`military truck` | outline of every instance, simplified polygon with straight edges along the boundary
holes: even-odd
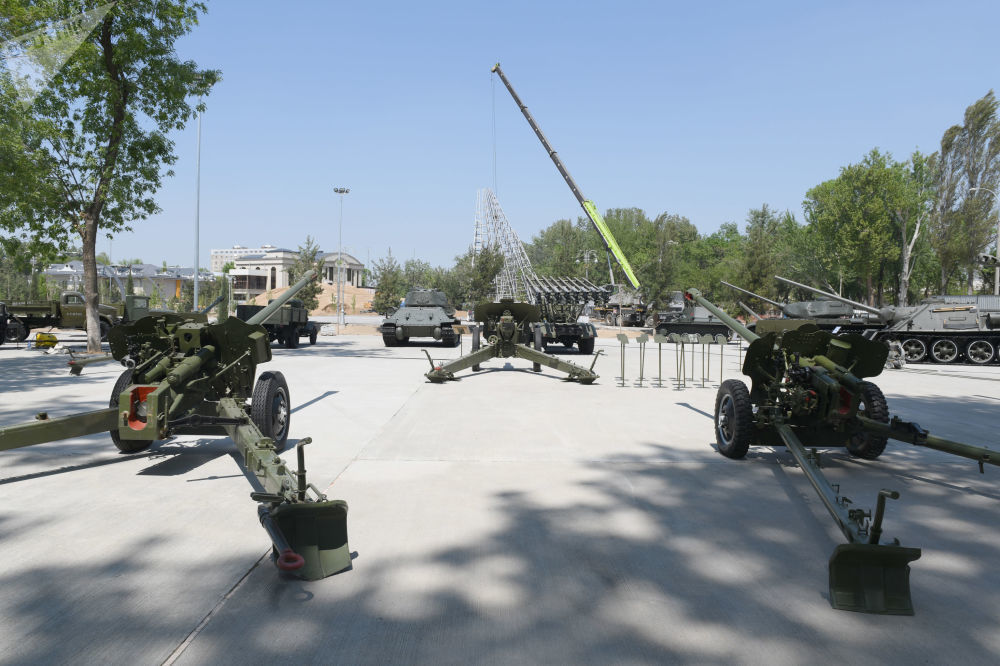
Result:
[[[9,314],[9,321],[4,334],[7,341],[21,342],[27,339],[31,330],[39,328],[67,328],[86,329],[85,303],[84,295],[77,291],[64,291],[58,300],[14,303],[7,303],[6,308]],[[117,306],[99,304],[99,314],[100,336],[102,340],[106,339],[107,333],[121,318],[122,312]]]
[[[581,314],[588,303],[593,303],[596,308],[607,304],[608,291],[583,278],[558,278],[530,275],[525,278],[529,299],[539,307],[542,344],[547,349],[550,344],[561,343],[566,349],[576,345],[580,353],[589,354],[593,353],[597,331],[593,324],[579,321]],[[523,343],[530,343],[532,334],[529,329],[525,329]]]
[[[461,342],[461,334],[454,328],[462,324],[455,316],[455,308],[450,305],[444,292],[431,289],[416,288],[408,292],[402,306],[389,312],[379,329],[386,347],[407,343],[411,337],[431,337],[435,340],[440,340],[445,347],[457,347]]]
[[[301,299],[294,299],[288,301],[264,320],[262,324],[269,336],[270,341],[276,341],[288,348],[297,348],[301,337],[308,337],[310,345],[316,344],[319,328],[318,324],[308,319],[309,314]],[[236,306],[236,317],[244,321],[249,320],[266,306],[245,304]]]

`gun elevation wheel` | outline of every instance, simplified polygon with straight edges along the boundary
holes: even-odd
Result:
[[[867,418],[884,423],[889,423],[889,412],[885,398],[880,389],[876,385],[869,382],[863,382],[861,388],[861,397],[858,409],[858,414]],[[887,443],[887,437],[879,437],[871,433],[862,431],[853,434],[846,446],[849,453],[854,456],[865,459],[872,460],[878,458],[883,452]]]
[[[123,453],[135,453],[144,450],[150,446],[153,442],[146,440],[122,440],[119,435],[119,431],[116,429],[110,431],[111,438],[116,447]],[[126,369],[118,378],[112,390],[109,402],[109,407],[119,408],[119,398],[122,391],[132,384],[132,369]],[[137,410],[139,416],[143,416],[144,405],[140,405]]]
[[[753,414],[749,391],[743,381],[730,379],[723,382],[717,394],[715,412],[715,427],[718,449],[724,456],[734,459],[743,458],[749,450],[753,425]]]
[[[902,341],[902,347],[904,352],[905,360],[910,363],[915,363],[923,361],[927,354],[926,344],[920,339],[913,338]]]
[[[287,382],[281,372],[264,372],[258,379],[254,388],[251,400],[251,419],[265,437],[272,438],[276,451],[282,451],[285,447],[288,435],[290,416],[290,406]]]

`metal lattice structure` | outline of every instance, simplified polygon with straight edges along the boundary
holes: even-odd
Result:
[[[606,302],[607,296],[605,291],[588,280],[580,278],[565,278],[541,277],[535,274],[520,239],[511,227],[493,191],[489,189],[483,189],[478,191],[474,247],[476,256],[485,247],[499,248],[504,258],[504,264],[495,281],[495,300],[506,298],[539,305],[546,320],[575,322],[587,302]]]
[[[488,188],[477,191],[477,201],[474,250],[475,257],[485,247],[498,248],[504,257],[504,264],[496,279],[496,300],[503,298],[510,298],[520,302],[537,303],[537,297],[528,284],[538,281],[520,239],[511,227],[494,192]]]

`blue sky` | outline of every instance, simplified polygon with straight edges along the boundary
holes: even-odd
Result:
[[[961,122],[966,107],[998,85],[1000,2],[421,2],[289,2],[215,0],[195,31],[177,44],[180,56],[224,71],[203,118],[201,180],[201,262],[207,266],[210,249],[267,243],[295,248],[311,234],[325,251],[336,250],[339,204],[333,186],[352,188],[344,200],[343,245],[364,262],[387,254],[448,266],[473,240],[476,190],[493,185],[493,116],[495,108],[497,194],[516,232],[526,241],[557,219],[582,215],[582,211],[499,80],[491,84],[490,68],[497,60],[584,192],[602,210],[621,206],[684,215],[705,234],[732,220],[742,225],[749,209],[765,204],[801,216],[804,193],[876,146],[902,160],[914,150],[934,152],[946,127]],[[196,126],[175,134],[178,164],[157,197],[164,212],[97,246],[117,259],[139,257],[150,263],[192,264],[194,252]]]

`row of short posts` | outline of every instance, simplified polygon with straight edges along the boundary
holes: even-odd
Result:
[[[651,340],[658,345],[658,366],[657,387],[663,387],[662,348],[664,344],[675,344],[676,391],[687,388],[689,379],[693,387],[696,383],[695,374],[696,345],[701,347],[701,388],[706,388],[711,378],[711,346],[719,345],[719,381],[721,385],[724,369],[724,351],[728,341],[727,336],[720,334],[713,336],[707,333],[703,335],[671,333],[666,335],[658,334],[653,335]],[[643,388],[645,379],[644,372],[646,353],[646,345],[651,337],[644,333],[635,337],[639,350],[639,369],[638,386]],[[616,336],[621,346],[621,362],[620,387],[626,386],[625,359],[626,348],[631,342],[626,334],[620,333]],[[690,346],[690,367],[687,363],[687,350]],[[739,353],[742,364],[742,344],[740,344]],[[690,380],[688,376],[688,366],[690,370]]]

